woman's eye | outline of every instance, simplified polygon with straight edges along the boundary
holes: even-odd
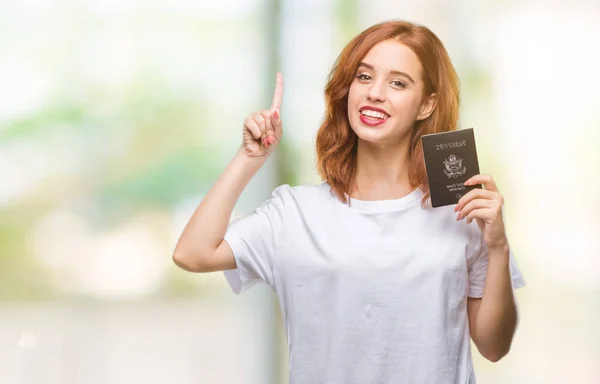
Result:
[[[366,74],[361,74],[357,75],[357,77],[359,80],[369,80],[370,78],[370,76]]]
[[[392,84],[397,87],[401,88],[405,88],[406,86],[406,84],[404,82],[400,81],[393,81]]]

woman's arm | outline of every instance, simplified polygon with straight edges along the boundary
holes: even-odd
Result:
[[[487,359],[493,362],[497,362],[509,352],[518,321],[517,310],[513,292],[509,267],[509,254],[508,245],[502,248],[490,249],[488,266],[483,297],[480,299],[468,298],[468,313],[471,337],[480,353]]]
[[[283,76],[278,72],[273,101],[269,110],[264,110],[250,115],[244,120],[243,139],[242,146],[224,172],[199,205],[184,229],[174,250],[173,259],[176,264],[186,270],[194,272],[209,272],[236,268],[235,260],[232,251],[227,242],[223,241],[233,209],[242,192],[252,178],[264,164],[268,156],[276,147],[282,136],[281,122],[279,112],[283,95]]]
[[[502,215],[502,210],[504,199],[500,193],[492,177],[488,175],[475,175],[464,184],[467,185],[482,184],[485,189],[476,188],[470,191],[460,199],[454,210],[458,212],[457,220],[466,219],[468,224],[475,219],[482,233],[488,252],[488,262],[483,297],[479,299],[469,298],[467,304],[471,336],[480,353],[489,360],[495,362],[499,360],[509,352],[517,322],[517,310],[512,285],[509,263],[509,248]]]
[[[176,246],[173,256],[173,260],[179,267],[192,272],[209,272],[236,268],[232,251],[223,239],[226,232],[233,209],[243,190],[265,162],[265,158],[249,158],[240,150],[234,157],[226,169],[196,209],[183,231]]]

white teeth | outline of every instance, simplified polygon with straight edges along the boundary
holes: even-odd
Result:
[[[359,112],[363,115],[376,118],[382,119],[386,118],[386,115],[383,113],[374,111],[372,110],[366,109]]]

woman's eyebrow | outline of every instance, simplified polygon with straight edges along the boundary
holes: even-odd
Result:
[[[414,84],[414,80],[406,73],[401,71],[393,70],[389,72],[391,73],[390,74],[400,75],[405,77]],[[364,62],[359,63],[359,67],[364,67],[371,70],[374,70],[374,66]]]

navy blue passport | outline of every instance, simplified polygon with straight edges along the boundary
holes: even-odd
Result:
[[[463,183],[473,176],[479,174],[479,167],[473,128],[425,135],[421,137],[427,176],[431,196],[432,208],[456,204],[463,195],[475,188],[482,188],[481,185],[467,186]]]

